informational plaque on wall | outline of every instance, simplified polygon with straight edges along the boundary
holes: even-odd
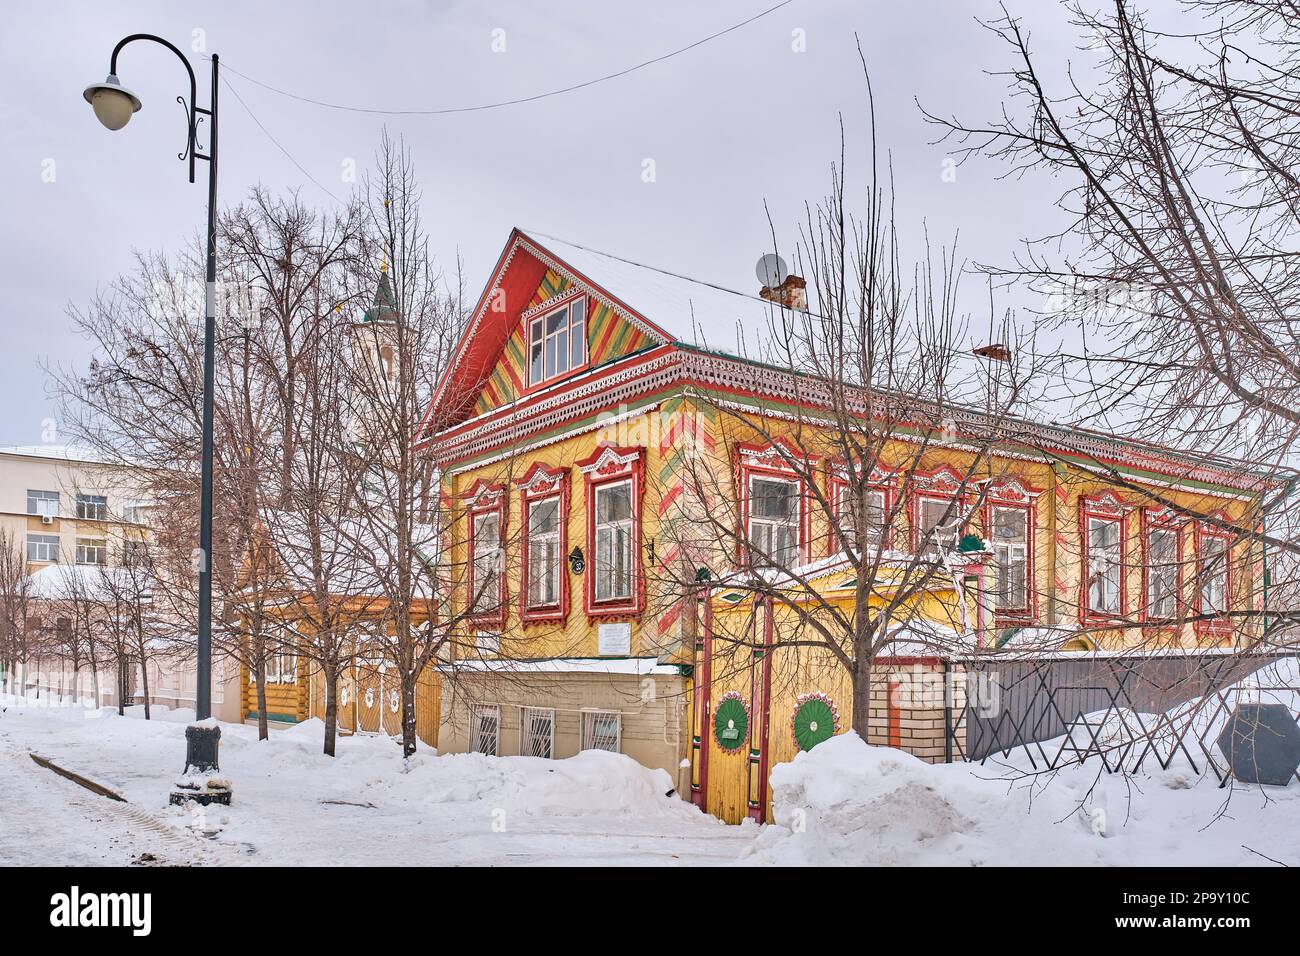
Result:
[[[600,624],[598,628],[598,653],[602,656],[628,656],[631,652],[631,623],[610,623]]]

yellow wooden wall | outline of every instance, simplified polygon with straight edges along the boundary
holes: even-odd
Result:
[[[661,654],[685,661],[690,652],[683,642],[695,624],[678,609],[661,573],[649,559],[648,542],[654,541],[657,561],[680,561],[680,568],[693,562],[719,572],[729,567],[735,555],[720,551],[718,541],[696,540],[690,555],[692,507],[740,519],[733,471],[737,445],[761,440],[757,432],[701,399],[676,396],[615,425],[578,434],[483,465],[449,473],[443,491],[455,508],[463,507],[462,496],[478,480],[506,486],[507,608],[501,655],[511,657],[589,657],[598,655],[597,621],[589,621],[583,610],[583,577],[566,573],[570,610],[565,623],[521,623],[519,612],[521,513],[518,482],[534,463],[569,469],[569,517],[566,553],[576,545],[587,551],[584,480],[574,462],[589,457],[599,442],[645,448],[642,553],[647,582],[647,608],[634,631],[634,654]],[[997,456],[979,466],[978,477],[998,479],[1013,477],[1037,492],[1034,533],[1036,624],[1077,622],[1080,584],[1079,498],[1105,490],[1109,485],[1079,468]],[[937,446],[919,454],[915,444],[897,439],[887,444],[880,458],[885,465],[927,473],[949,464],[959,471],[972,466],[970,453]],[[1222,510],[1231,520],[1246,521],[1257,503],[1217,492],[1151,485],[1158,493],[1196,511]],[[1132,609],[1142,601],[1140,566],[1141,506],[1154,504],[1135,492],[1119,488],[1118,494],[1134,508],[1128,523],[1126,584]],[[1098,645],[1114,647],[1156,640],[1191,645],[1204,641],[1186,624],[1181,629],[1098,632],[1090,637]],[[1234,600],[1239,604],[1258,598],[1259,556],[1241,544],[1232,552]],[[764,423],[771,434],[788,436],[813,453],[828,455],[831,447],[819,430],[771,418]],[[463,514],[454,523],[450,541],[451,567],[458,570],[453,602],[463,607],[466,527]],[[823,558],[832,550],[829,525],[816,505],[812,506],[811,559]],[[703,474],[727,500],[689,503],[680,486],[698,484]],[[897,550],[910,548],[910,508],[903,506],[891,530]],[[1191,528],[1184,541],[1184,581],[1188,583],[1195,563]],[[972,523],[972,531],[984,532],[982,514]],[[899,497],[906,501],[906,482],[900,479]]]
[[[291,683],[266,683],[266,698],[268,721],[295,722],[306,719],[308,712],[308,684],[301,670],[304,664],[300,658],[298,681]],[[251,678],[251,671],[245,666],[241,666],[241,717],[246,720],[257,720],[258,705],[256,684]]]
[[[388,668],[382,672],[375,663],[359,662],[339,679],[337,715],[339,731],[343,733],[383,734],[396,737],[401,735],[400,689]],[[441,702],[441,681],[433,668],[427,668],[416,683],[416,734],[420,740],[432,747],[438,746]],[[310,716],[323,720],[326,700],[324,675],[322,669],[314,668],[310,676]]]

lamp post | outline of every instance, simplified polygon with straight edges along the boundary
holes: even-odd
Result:
[[[198,553],[196,724],[186,729],[187,747],[186,774],[193,772],[172,796],[173,803],[192,798],[202,803],[230,801],[229,786],[213,787],[211,773],[218,769],[217,759],[220,730],[215,724],[205,725],[211,715],[211,567],[215,313],[216,303],[216,199],[218,131],[218,55],[211,56],[211,85],[209,108],[198,107],[195,72],[186,56],[171,42],[152,34],[132,34],[119,41],[111,53],[109,74],[104,82],[88,86],[82,94],[102,124],[110,130],[122,129],[143,105],[138,97],[120,84],[117,74],[118,54],[135,40],[155,42],[173,52],[185,67],[189,80],[189,99],[176,97],[186,111],[187,131],[186,149],[177,157],[188,162],[190,183],[195,182],[195,164],[200,158],[208,163],[208,197],[207,220],[200,513],[200,537]],[[197,152],[197,125],[206,119],[210,127],[207,153]],[[194,783],[198,776],[208,776],[207,788]]]

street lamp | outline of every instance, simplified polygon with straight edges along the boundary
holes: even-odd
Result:
[[[198,583],[198,607],[196,724],[186,729],[187,747],[186,776],[172,795],[173,804],[191,799],[203,803],[231,801],[228,785],[214,786],[220,734],[218,726],[204,724],[211,716],[211,560],[215,309],[216,301],[216,205],[218,122],[218,56],[211,56],[211,101],[208,108],[197,107],[197,85],[194,70],[185,55],[175,45],[153,34],[132,34],[119,41],[112,51],[107,79],[84,89],[83,95],[102,124],[110,130],[121,130],[143,105],[138,97],[120,84],[117,73],[118,56],[125,46],[139,39],[160,44],[175,54],[187,71],[190,86],[188,102],[182,95],[176,98],[186,111],[187,145],[178,158],[188,159],[190,183],[195,181],[195,160],[207,161],[209,174],[207,219],[201,485],[200,492],[200,539],[197,557]],[[210,126],[208,152],[198,153],[196,139],[198,124],[206,120]]]

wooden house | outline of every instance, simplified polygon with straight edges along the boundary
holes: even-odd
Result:
[[[669,525],[691,518],[680,511],[688,459],[703,449],[724,467],[739,538],[752,536],[763,519],[747,506],[756,478],[795,486],[772,442],[806,443],[810,434],[791,425],[796,375],[700,344],[765,322],[773,304],[516,229],[509,235],[416,440],[443,474],[443,497],[458,515],[444,546],[452,563],[467,570],[448,599],[470,615],[475,649],[458,654],[458,692],[442,694],[442,749],[564,756],[591,745],[620,750],[674,775],[679,790],[730,821],[766,810],[765,769],[795,752],[791,723],[801,703],[835,714],[834,731],[847,730],[845,683],[820,662],[751,659],[722,677],[711,669],[698,600],[659,588],[665,566],[682,558]],[[1157,641],[1177,646],[1231,641],[1227,621],[1185,611],[1253,606],[1258,602],[1265,554],[1230,531],[1260,522],[1261,480],[1227,463],[1100,435],[1026,423],[1034,442],[1004,449],[982,464],[985,486],[967,527],[991,539],[995,523],[1003,538],[970,571],[1016,581],[1015,592],[978,620],[979,640],[992,647],[1027,633],[1059,634],[1058,648],[1080,650]],[[882,453],[878,494],[891,515],[891,546],[904,554],[919,547],[929,505],[960,497],[973,457],[958,438],[938,441],[905,473],[889,468],[890,448]],[[793,486],[793,506],[778,532],[810,564],[837,554],[835,534]],[[944,759],[940,743],[902,732],[882,705],[881,726],[864,729],[869,740],[905,746],[928,759]],[[959,585],[929,589],[921,617],[948,627],[967,596]],[[746,738],[721,747],[711,724],[725,698],[748,714]],[[776,692],[758,693],[762,668],[785,668]],[[827,495],[834,491],[835,461],[819,468]],[[751,429],[724,409],[742,409],[765,428]],[[1186,569],[1203,567],[1195,588]],[[764,626],[781,628],[779,612]]]

